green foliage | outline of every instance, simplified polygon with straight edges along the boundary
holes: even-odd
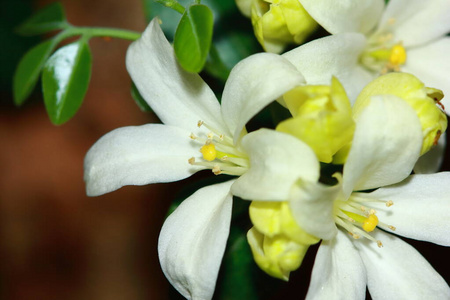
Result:
[[[214,17],[214,35],[213,42],[205,66],[205,71],[210,75],[222,81],[227,79],[230,71],[234,65],[246,57],[262,50],[255,38],[253,33],[253,29],[249,20],[242,16],[236,7],[235,0],[203,0],[202,4],[210,8]],[[155,17],[159,17],[162,22],[161,26],[169,40],[173,39],[180,17],[177,12],[151,0],[142,0],[145,10],[146,17],[148,21]],[[178,0],[181,5],[187,6],[193,1],[191,0]]]
[[[62,29],[66,28],[68,25],[62,5],[58,2],[55,2],[42,9],[36,13],[15,29],[17,33],[23,35],[36,35],[44,33],[55,30]]]
[[[141,95],[138,90],[134,83],[132,83],[131,91],[131,95],[140,109],[145,112],[151,112],[152,110],[151,108],[145,100]]]
[[[49,40],[37,45],[26,53],[20,61],[13,78],[13,89],[14,101],[16,105],[22,105],[23,103],[33,90],[38,80],[41,71],[46,61],[57,44],[53,40]]]
[[[80,106],[86,93],[90,78],[91,70],[91,53],[85,40],[80,41],[67,45],[59,49],[48,60],[44,67],[42,78],[42,83],[45,106],[50,119],[54,124],[59,125],[67,121],[76,113]]]
[[[207,6],[195,4],[186,9],[179,23],[175,34],[174,43],[174,50],[180,65],[186,70],[193,73],[197,73],[202,70],[207,58],[211,44],[213,29],[213,15],[211,11]]]

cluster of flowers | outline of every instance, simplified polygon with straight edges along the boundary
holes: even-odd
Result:
[[[246,58],[234,67],[226,83],[220,105],[212,91],[199,75],[186,72],[178,65],[171,46],[155,19],[150,23],[140,39],[131,45],[127,54],[127,69],[140,92],[164,124],[120,128],[102,137],[88,152],[85,162],[85,177],[88,195],[100,195],[130,184],[136,185],[181,180],[201,170],[210,169],[215,174],[235,175],[232,180],[202,188],[184,201],[166,220],[161,231],[158,248],[162,269],[173,286],[187,299],[211,299],[229,232],[233,195],[251,201],[250,216],[253,226],[247,236],[256,263],[270,275],[287,280],[290,272],[299,267],[309,246],[322,240],[314,265],[308,298],[329,299],[335,298],[364,299],[367,287],[374,299],[449,299],[450,290],[445,281],[416,250],[390,233],[450,247],[450,198],[450,172],[437,173],[445,140],[440,138],[447,126],[442,90],[450,92],[450,85],[445,77],[449,61],[444,50],[450,48],[450,39],[443,36],[450,31],[450,2],[437,0],[429,2],[393,0],[385,8],[384,1],[338,1],[274,0],[262,5],[260,0],[236,1],[245,14],[252,17],[256,35],[265,49],[274,52],[282,51],[287,42],[300,42],[317,22],[333,35],[310,42],[283,54],[261,53]],[[272,129],[263,128],[250,132],[246,130],[246,123],[274,100],[290,111],[291,116]],[[298,8],[309,20],[300,27],[289,16]],[[324,181],[324,169],[338,170]],[[275,32],[282,33],[283,38],[273,38]],[[422,81],[442,89],[427,87]]]

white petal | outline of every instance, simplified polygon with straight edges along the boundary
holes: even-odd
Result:
[[[437,145],[432,148],[425,154],[420,157],[414,168],[414,172],[417,174],[429,174],[438,172],[440,170],[444,156],[446,147],[446,136],[445,134],[440,137]]]
[[[161,230],[158,246],[158,251],[162,269],[169,282],[187,299],[202,300],[211,299],[215,288],[216,280],[228,237],[231,218],[232,202],[232,196],[229,192],[232,181],[231,181],[202,188],[181,203],[179,207],[167,218]]]
[[[247,122],[262,109],[267,105],[288,91],[295,87],[304,83],[304,79],[302,75],[291,63],[279,55],[267,53],[260,53],[249,57],[237,64],[232,70],[225,86],[222,99],[222,109],[223,117],[234,136],[235,143],[240,136],[242,130]]]
[[[447,114],[450,114],[450,80],[448,74],[450,67],[450,60],[448,56],[450,52],[450,37],[445,37],[436,41],[420,47],[408,49],[407,56],[408,54],[407,62],[403,69],[406,72],[416,75],[426,86],[441,89],[444,93],[445,96],[441,102],[446,108]]]
[[[148,26],[139,40],[132,43],[127,51],[126,62],[128,71],[141,94],[163,123],[184,128],[191,131],[197,130],[197,122],[201,120],[218,129],[228,134],[228,131],[222,119],[220,112],[220,106],[214,94],[198,74],[192,74],[185,71],[178,64],[173,49],[165,37],[155,18]]]
[[[344,32],[360,32],[365,34],[374,28],[382,13],[384,6],[384,0],[341,0],[337,1],[333,0],[323,0],[319,1],[313,0],[299,0],[300,2],[311,16],[323,27],[332,34]]]
[[[330,241],[322,241],[316,256],[314,265],[311,277],[311,281],[306,299],[308,300],[337,299],[364,299],[366,292],[366,271],[358,252],[349,239],[343,232],[339,230],[336,238]]]
[[[334,206],[334,202],[340,194],[341,190],[341,185],[340,183],[334,186],[330,186],[315,182],[299,181],[291,190],[291,194],[289,200],[290,207],[295,220],[300,227],[307,232],[312,235],[325,240],[329,240],[335,237],[337,230],[334,220],[333,214]]]
[[[380,221],[396,227],[395,233],[410,238],[427,241],[446,246],[450,246],[450,224],[449,220],[450,212],[450,172],[442,172],[442,173],[419,175],[412,175],[406,180],[397,185],[381,188],[367,195],[368,197],[387,201],[392,200],[395,204],[389,208],[380,206],[377,210],[377,215]]]
[[[422,45],[447,34],[450,30],[450,1],[446,0],[430,0],[426,1],[420,0],[394,0],[389,2],[383,15],[380,21],[380,26],[379,30],[388,30],[392,32],[397,40],[402,41],[404,45],[408,47]]]
[[[311,85],[329,85],[333,76],[337,77],[343,85],[349,95],[349,99],[356,99],[357,95],[366,84],[371,80],[373,76],[362,68],[358,66],[359,57],[366,45],[366,39],[362,34],[356,33],[344,33],[313,40],[282,55],[287,59],[302,73],[305,78],[307,83]]]
[[[428,299],[433,300],[450,299],[450,289],[444,280],[422,256],[418,251],[400,239],[380,231],[371,233],[372,235],[383,242],[383,248],[378,248],[376,243],[366,240],[361,240],[354,243],[360,250],[360,254],[366,267],[368,280],[368,287],[372,298],[376,300],[381,299]]]
[[[414,110],[402,99],[392,95],[383,95],[381,96],[373,96],[370,103],[364,110],[356,121],[356,127],[352,144],[344,169],[343,189],[345,195],[349,195],[352,190],[364,190],[394,184],[406,178],[411,172],[419,156],[422,145],[422,129],[418,118]]]
[[[195,145],[189,137],[189,131],[175,127],[158,124],[148,124],[141,126],[119,128],[103,136],[92,146],[85,157],[84,168],[84,176],[88,196],[95,196],[113,191],[125,185],[143,185],[152,183],[169,182],[180,180],[188,177],[200,169],[188,163],[189,158],[198,155],[199,146]]]
[[[250,169],[238,179],[232,187],[232,193],[244,199],[255,200],[284,201],[288,199],[292,185],[300,178],[314,182],[318,180],[319,176],[319,163],[313,151],[304,143],[298,139],[290,135],[272,130],[266,129],[261,129],[245,136],[242,140],[242,147],[249,156],[250,162]]]

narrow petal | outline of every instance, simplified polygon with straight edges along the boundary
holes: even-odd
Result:
[[[288,61],[279,55],[266,53],[262,53],[248,57],[236,65],[231,72],[224,89],[222,101],[222,109],[223,117],[227,124],[229,129],[234,135],[235,143],[240,136],[242,130],[247,122],[262,109],[270,103],[291,89],[304,83],[304,79],[301,73]]]
[[[303,75],[307,83],[313,85],[329,85],[333,76],[337,77],[347,91],[349,98],[353,101],[365,85],[372,80],[373,76],[358,65],[359,57],[366,45],[366,39],[362,34],[356,33],[342,33],[318,39],[303,45],[283,54],[283,56],[291,62]]]
[[[369,194],[368,197],[387,201],[389,200],[393,201],[394,205],[388,208],[384,207],[378,207],[377,212],[379,220],[396,227],[395,233],[410,238],[427,241],[446,246],[450,246],[450,223],[448,218],[450,215],[450,172],[441,172],[441,173],[421,175],[413,175],[399,184],[379,189]]]
[[[420,157],[414,168],[414,172],[417,174],[430,174],[435,173],[439,171],[441,167],[445,153],[446,145],[446,136],[445,134],[440,137],[437,145],[433,147],[430,151]]]
[[[261,129],[245,136],[242,140],[242,147],[249,156],[250,160],[250,169],[238,179],[232,187],[232,193],[245,199],[254,200],[284,201],[288,199],[292,185],[300,178],[314,182],[318,180],[319,176],[319,163],[313,151],[304,143],[298,139],[290,135],[272,130],[265,129]]]
[[[407,62],[403,69],[406,72],[416,75],[426,86],[441,89],[444,93],[445,97],[440,101],[445,107],[448,115],[450,112],[450,81],[448,77],[448,73],[450,69],[450,59],[448,59],[448,55],[450,52],[450,37],[445,37],[420,47],[408,49],[408,57]]]
[[[332,34],[344,32],[360,32],[365,34],[375,27],[382,13],[384,6],[384,0],[360,0],[356,1],[352,0],[339,0],[341,1],[327,0],[316,1],[314,0],[299,0],[300,2],[310,15],[323,27]]]
[[[366,267],[368,280],[368,289],[373,299],[428,299],[433,300],[450,299],[450,289],[445,281],[422,256],[418,251],[400,239],[380,231],[371,233],[374,237],[382,241],[384,245],[383,248],[378,248],[376,243],[366,240],[362,240],[354,243],[360,250],[360,254]]]
[[[88,196],[96,196],[113,191],[125,185],[143,185],[152,183],[169,182],[180,180],[188,177],[200,169],[190,165],[187,159],[198,155],[199,147],[192,142],[189,137],[189,132],[179,128],[158,124],[148,124],[143,126],[119,128],[103,136],[89,149],[84,162],[84,176]]]
[[[366,271],[358,252],[349,239],[343,232],[339,230],[335,239],[328,241],[322,241],[316,256],[312,272],[311,281],[306,299],[308,300],[335,299],[364,299],[366,292]]]
[[[191,131],[195,131],[197,122],[201,120],[207,123],[211,126],[228,134],[227,130],[220,113],[220,106],[213,92],[201,78],[198,74],[192,74],[185,71],[178,64],[172,47],[165,37],[156,19],[153,19],[139,40],[131,44],[127,52],[126,63],[128,71],[141,94],[164,124],[185,128]]]
[[[411,172],[419,156],[422,145],[422,129],[418,118],[414,110],[402,99],[392,95],[383,95],[381,96],[373,96],[370,103],[364,110],[356,121],[356,127],[352,145],[343,171],[344,177],[343,184],[344,194],[349,196],[352,190],[362,190],[375,188],[396,183],[406,178]]]
[[[216,280],[228,237],[231,218],[232,202],[232,196],[229,191],[233,180],[223,183],[210,186],[201,189],[185,200],[166,220],[161,230],[158,247],[159,256],[162,269],[169,282],[187,299],[202,300],[211,299],[215,288]]]
[[[450,13],[450,1],[446,0],[431,0],[427,1],[419,0],[394,0],[389,2],[379,24],[379,31],[389,31],[393,33],[397,40],[402,41],[404,45],[408,47],[422,45],[445,35],[450,31],[450,18],[448,17]]]
[[[290,202],[289,202],[292,213],[297,223],[303,230],[312,235],[325,240],[329,240],[335,237],[337,230],[334,220],[333,212],[334,208],[334,202],[340,194],[341,190],[341,184],[330,186],[315,182],[302,181],[300,180],[291,188]]]

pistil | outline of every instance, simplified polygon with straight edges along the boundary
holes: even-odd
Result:
[[[348,232],[353,238],[357,239],[364,237],[372,241],[377,243],[378,247],[382,247],[383,245],[381,241],[377,240],[368,233],[372,232],[377,227],[390,230],[395,231],[395,227],[379,221],[375,209],[367,205],[371,203],[384,203],[388,207],[392,206],[393,202],[390,200],[387,201],[365,197],[363,193],[353,193],[347,201],[336,201],[335,206],[334,219],[336,224],[348,231]]]
[[[193,157],[187,161],[192,165],[202,166],[212,170],[215,175],[223,174],[234,175],[238,176],[244,174],[247,170],[249,166],[249,161],[247,155],[236,148],[233,143],[233,139],[220,132],[202,121],[197,122],[197,127],[205,126],[210,132],[206,134],[206,138],[202,138],[197,136],[192,133],[190,136],[191,139],[203,145],[199,149],[203,159],[199,161]]]

